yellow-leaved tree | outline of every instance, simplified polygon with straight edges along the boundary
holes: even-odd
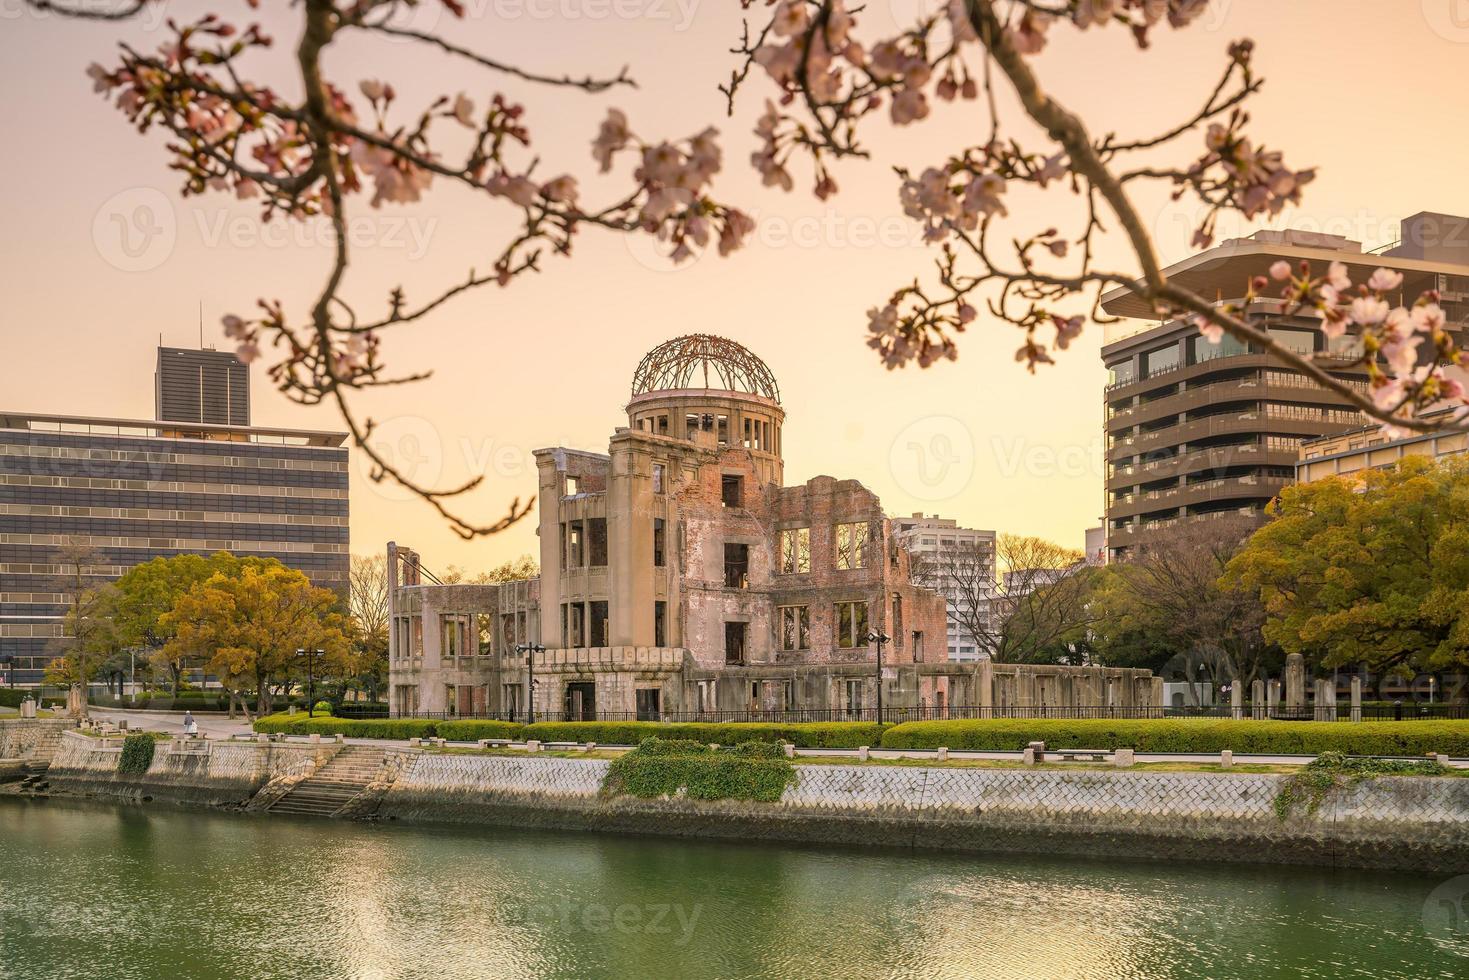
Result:
[[[287,685],[307,667],[298,650],[323,651],[315,663],[318,674],[349,674],[353,668],[347,621],[340,609],[340,598],[331,590],[313,586],[303,573],[275,564],[258,567],[243,565],[235,575],[218,573],[190,588],[162,618],[162,626],[172,634],[165,652],[175,655],[201,658],[205,670],[216,677],[231,694],[231,701],[245,702],[245,692],[255,691],[257,713],[268,714],[272,709],[272,685]]]

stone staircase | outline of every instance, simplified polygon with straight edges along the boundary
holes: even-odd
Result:
[[[50,765],[49,760],[44,762],[31,762],[24,766],[26,774],[19,782],[18,788],[21,793],[29,795],[44,795],[49,791],[50,785],[47,775]]]
[[[326,764],[269,806],[268,812],[316,816],[332,816],[365,790],[382,768],[386,754],[384,749],[361,745],[346,745]]]

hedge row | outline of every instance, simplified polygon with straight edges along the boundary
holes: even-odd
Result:
[[[1315,754],[1332,751],[1353,755],[1423,755],[1434,752],[1458,756],[1469,755],[1469,721],[1412,721],[1371,723],[1266,721],[1203,719],[1172,719],[1168,720],[1015,720],[910,722],[891,727],[882,735],[882,748],[913,749],[949,748],[999,751],[1023,749],[1030,741],[1044,741],[1048,748],[1134,749],[1149,752],[1212,753],[1227,749],[1239,753],[1284,754]]]
[[[340,734],[350,737],[402,740],[417,737],[433,737],[436,732],[436,721],[422,719],[346,719],[320,715],[309,719],[304,711],[299,711],[294,715],[279,713],[256,719],[254,729],[257,733],[298,735],[315,734],[329,735]]]
[[[523,739],[526,726],[520,723],[489,720],[458,720],[436,722],[436,736],[454,741],[477,741],[481,739]]]
[[[886,725],[853,722],[780,724],[774,723],[559,722],[540,722],[522,728],[519,737],[551,741],[593,742],[611,745],[638,745],[644,738],[684,739],[707,744],[734,745],[750,741],[789,742],[800,747],[823,748],[855,748],[863,745],[878,746]]]

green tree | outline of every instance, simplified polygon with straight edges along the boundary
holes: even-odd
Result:
[[[172,643],[177,632],[173,621],[164,619],[183,595],[216,574],[235,576],[245,567],[282,567],[276,559],[235,556],[225,550],[206,556],[187,554],[156,558],[133,567],[116,581],[116,627],[123,646],[142,648],[154,668],[168,674],[174,696],[178,697],[185,671],[202,663],[208,651],[192,645]]]
[[[336,592],[313,586],[303,573],[274,563],[262,566],[244,565],[234,577],[220,572],[191,588],[161,620],[172,637],[164,649],[169,656],[192,656],[207,651],[204,669],[216,676],[231,695],[231,704],[247,690],[256,691],[258,714],[268,714],[272,708],[272,683],[290,685],[305,669],[297,650],[323,650],[325,655],[316,665],[318,677],[347,676],[355,665],[348,634],[349,626]]]
[[[1299,653],[1315,664],[1327,668],[1361,664],[1378,671],[1402,673],[1469,666],[1469,458],[1450,458],[1441,462],[1411,456],[1392,468],[1366,471],[1358,478],[1329,478],[1285,489],[1272,509],[1273,518],[1229,564],[1225,580],[1230,587],[1258,593],[1266,611],[1265,636],[1289,653]]]

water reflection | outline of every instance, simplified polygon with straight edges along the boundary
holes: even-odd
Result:
[[[0,978],[80,977],[581,978],[593,977],[956,978],[1451,977],[1469,975],[1469,960],[1452,956],[1424,938],[1421,908],[1436,879],[1262,867],[1115,863],[803,849],[776,846],[343,824],[169,811],[0,802]]]

